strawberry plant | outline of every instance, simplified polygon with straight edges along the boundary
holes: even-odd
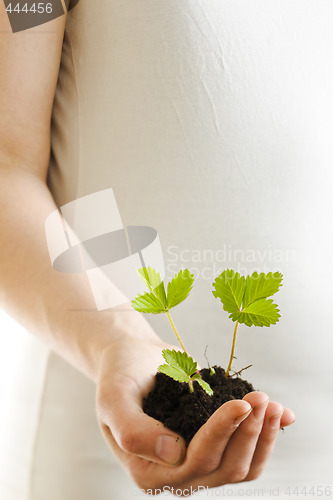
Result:
[[[231,353],[227,371],[217,366],[197,370],[197,364],[188,353],[170,314],[170,309],[184,301],[189,295],[193,287],[194,277],[188,269],[179,271],[165,287],[156,269],[149,267],[138,269],[139,273],[149,291],[137,296],[132,302],[133,308],[140,312],[155,314],[165,313],[182,348],[182,352],[165,348],[162,352],[166,364],[159,365],[155,380],[155,386],[143,400],[143,411],[184,437],[187,445],[198,430],[219,407],[231,399],[241,399],[247,394],[255,390],[251,384],[238,376],[242,371],[230,374],[235,351],[237,328],[242,323],[248,326],[269,326],[277,323],[280,317],[279,310],[270,297],[278,291],[281,285],[282,277],[280,273],[255,273],[245,277],[233,270],[227,269],[217,276],[213,284],[213,295],[221,301],[224,309],[235,324]],[[203,390],[194,390],[194,382],[198,382]]]
[[[218,276],[213,283],[214,291],[212,292],[215,297],[220,299],[223,305],[223,309],[229,313],[229,317],[235,324],[230,360],[225,376],[228,377],[230,372],[234,355],[238,325],[242,323],[249,327],[253,326],[266,327],[277,323],[280,317],[279,310],[273,300],[268,298],[276,293],[280,288],[283,276],[280,272],[259,273],[255,272],[251,275],[246,276],[246,278],[233,270],[227,269]]]
[[[203,380],[197,368],[197,364],[188,353],[170,314],[170,309],[184,301],[188,296],[193,286],[194,281],[194,277],[188,269],[180,270],[168,284],[166,290],[159,273],[154,269],[149,266],[148,268],[141,268],[137,271],[147,287],[149,291],[139,295],[132,301],[133,308],[139,312],[155,314],[165,313],[178,340],[184,352],[168,349],[164,349],[162,353],[166,363],[158,367],[158,371],[174,379],[175,381],[188,383],[190,392],[194,392],[193,383],[195,380],[204,390],[207,394],[211,395],[214,393],[208,383]]]

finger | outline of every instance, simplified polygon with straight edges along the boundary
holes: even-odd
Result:
[[[153,462],[165,465],[177,465],[182,462],[185,455],[186,446],[183,438],[168,429],[161,423],[145,414],[142,409],[142,403],[139,388],[133,379],[122,375],[113,375],[112,380],[100,386],[97,398],[97,403],[99,418],[104,435],[110,439],[109,430],[115,442],[120,449],[127,453],[141,457]],[[110,445],[114,446],[111,438]]]
[[[198,475],[204,475],[210,473],[219,467],[222,455],[229,441],[230,437],[238,427],[243,420],[247,418],[252,409],[250,404],[245,401],[239,400],[234,400],[227,402],[220,407],[199,430],[192,439],[188,447],[186,459],[183,466],[189,476],[198,477]]]
[[[142,491],[158,489],[162,487],[166,484],[169,477],[167,472],[177,469],[177,467],[164,466],[160,464],[142,458],[136,455],[128,453],[120,448],[114,438],[108,426],[104,425],[103,424],[102,429],[104,436],[114,455],[131,476],[133,480]]]
[[[285,427],[290,425],[295,422],[296,419],[295,414],[292,410],[288,408],[284,408],[284,411],[282,415],[280,425],[281,427]]]
[[[267,408],[264,423],[259,437],[250,468],[245,480],[252,480],[258,478],[262,472],[268,459],[272,453],[275,445],[276,439],[280,430],[280,424],[284,409],[280,403],[276,402],[270,402]]]
[[[212,443],[209,444],[215,452],[215,465],[219,459],[220,461],[219,465],[212,471],[201,469],[203,472],[201,476],[194,476],[190,484],[194,487],[201,485],[209,487],[214,487],[244,479],[248,473],[255,448],[255,445],[263,423],[262,416],[265,412],[268,402],[268,398],[267,394],[257,391],[253,391],[241,400],[237,400],[237,403],[247,404],[246,409],[251,408],[245,418],[236,423],[236,427],[221,444],[218,434],[213,435]],[[191,448],[193,440],[200,437],[200,430],[189,445],[186,459],[183,468],[191,458]],[[248,441],[249,437],[248,435],[252,427],[255,427],[256,439],[252,440],[250,452]],[[215,417],[222,408],[228,404],[236,403],[236,401],[230,401],[217,410],[211,418]],[[246,466],[244,467],[242,463],[242,457],[245,453],[246,458]],[[256,411],[256,417],[253,422],[253,411],[252,404]],[[241,464],[242,470],[239,470],[238,464]],[[247,423],[252,419],[249,426]],[[246,427],[245,431],[242,426]],[[203,441],[202,446],[205,446]],[[205,451],[201,450],[202,454]],[[220,458],[222,453],[222,459]]]
[[[243,400],[248,402],[251,406],[253,410],[246,420],[240,425],[238,430],[231,438],[225,451],[221,462],[220,469],[224,482],[233,483],[242,481],[248,474],[261,430],[263,425],[265,414],[269,399],[266,393],[255,391],[245,396]]]

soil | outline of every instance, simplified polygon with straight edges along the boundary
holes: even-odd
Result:
[[[194,382],[194,392],[190,392],[188,384],[177,382],[165,374],[159,373],[155,374],[155,384],[153,389],[143,401],[143,409],[145,413],[163,423],[165,426],[179,434],[185,439],[187,445],[198,430],[219,407],[228,400],[241,399],[248,393],[255,390],[250,383],[238,377],[231,377],[225,378],[225,369],[214,365],[215,374],[211,375],[209,369],[205,368],[199,371],[202,377],[210,385],[214,393],[211,397],[201,388],[197,382]]]

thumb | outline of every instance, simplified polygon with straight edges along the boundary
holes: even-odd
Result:
[[[108,386],[107,391],[99,391],[97,398],[98,415],[104,433],[112,448],[117,447],[114,451],[119,453],[119,448],[128,454],[134,455],[159,464],[176,466],[182,463],[186,452],[186,446],[183,438],[167,428],[163,424],[144,413],[142,409],[142,399],[138,386],[132,379],[122,376],[120,380],[113,380]]]

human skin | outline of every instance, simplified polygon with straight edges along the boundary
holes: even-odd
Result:
[[[161,489],[165,485],[181,489],[202,486],[215,487],[225,484],[256,479],[261,474],[272,451],[281,426],[286,426],[292,423],[295,417],[292,411],[283,407],[280,403],[271,401],[266,393],[256,391],[248,394],[241,400],[229,401],[219,408],[193,438],[186,451],[182,438],[177,444],[173,433],[142,412],[141,401],[152,386],[152,375],[156,372],[156,368],[162,361],[161,348],[179,348],[165,344],[150,342],[148,346],[144,340],[122,339],[104,350],[99,377],[97,396],[98,413],[102,430],[110,447],[142,489]],[[169,453],[169,467],[156,456],[156,445],[158,438],[161,434],[173,437],[175,446]],[[117,406],[110,412],[113,401],[118,401]]]
[[[45,236],[45,219],[57,208],[46,183],[50,149],[50,127],[53,101],[59,69],[65,20],[65,16],[22,33],[12,34],[3,3],[0,2],[0,18],[2,75],[0,85],[0,305],[29,331],[49,345],[68,362],[96,383],[96,408],[97,418],[106,441],[123,466],[142,489],[154,489],[168,485],[183,489],[192,486],[214,486],[254,479],[261,473],[273,448],[280,426],[288,426],[295,418],[293,412],[276,402],[270,402],[266,394],[259,392],[250,393],[241,400],[230,401],[219,408],[194,437],[187,450],[182,439],[155,420],[144,414],[141,407],[142,398],[152,385],[154,372],[162,360],[161,348],[171,347],[164,343],[141,315],[127,306],[100,315],[96,310],[86,275],[69,275],[58,273],[51,267]]]

